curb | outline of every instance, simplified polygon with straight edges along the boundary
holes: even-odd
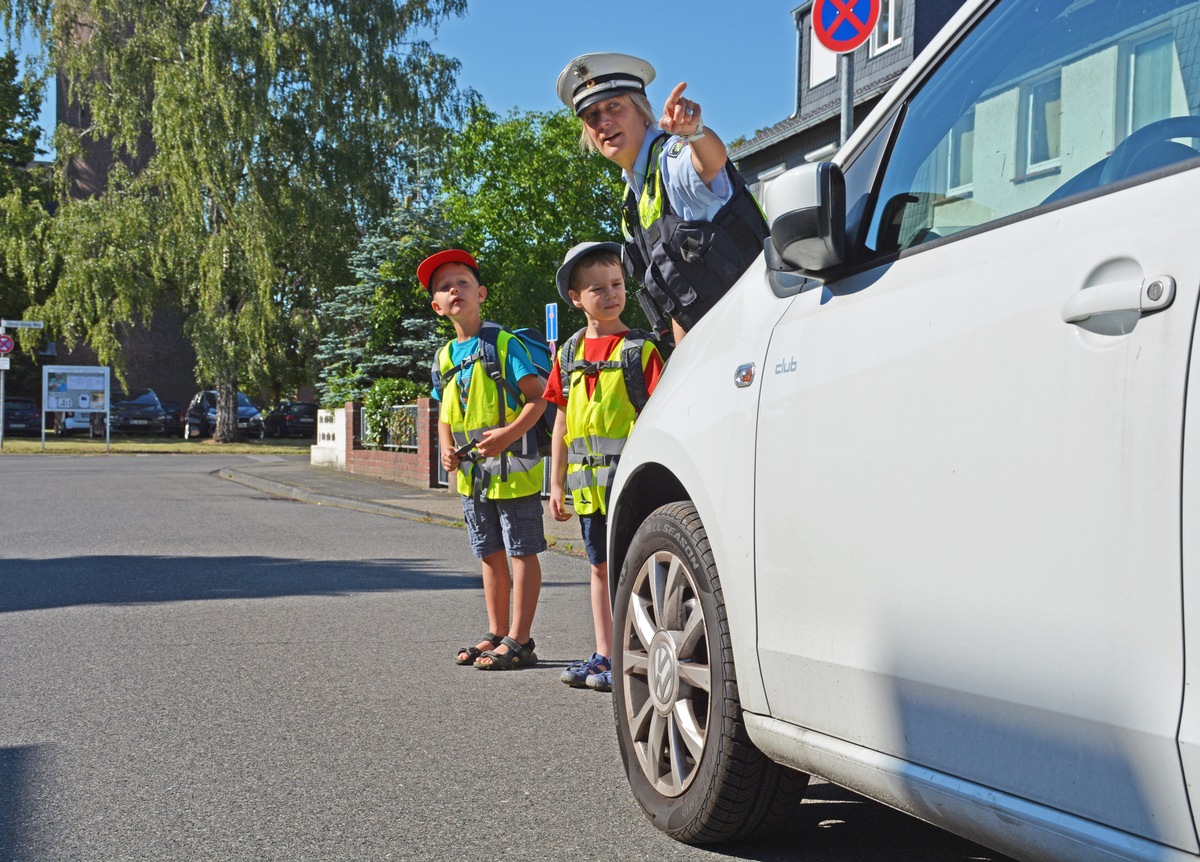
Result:
[[[315,492],[303,487],[279,482],[228,468],[220,468],[210,474],[263,492],[307,503],[334,507],[389,517],[396,517],[462,528],[462,521],[455,521],[429,511],[377,504]]]

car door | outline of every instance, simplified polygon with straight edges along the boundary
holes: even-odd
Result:
[[[1194,852],[1197,848],[1176,741],[1183,687],[1180,492],[1186,371],[1200,285],[1197,149],[1200,69],[1194,64],[1196,2],[1039,4],[1030,0],[1001,0],[899,106],[896,136],[852,251],[858,263],[847,275],[800,294],[773,332],[761,392],[755,490],[759,659],[772,715],[833,738]]]

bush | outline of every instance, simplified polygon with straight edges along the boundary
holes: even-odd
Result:
[[[393,439],[402,438],[406,429],[399,427],[391,427],[394,423],[403,421],[400,415],[392,411],[393,406],[415,403],[418,398],[428,395],[428,388],[406,379],[394,378],[383,378],[375,381],[363,397],[363,444],[379,447],[382,442],[378,436],[380,429],[389,429]]]

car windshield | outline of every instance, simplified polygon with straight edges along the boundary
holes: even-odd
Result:
[[[253,407],[253,405],[245,394],[239,391],[237,397],[239,407]]]

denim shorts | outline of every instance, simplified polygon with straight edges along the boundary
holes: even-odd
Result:
[[[535,555],[547,550],[540,494],[533,494],[526,497],[496,500],[462,497],[463,512],[472,551],[476,557],[482,559],[505,549],[510,556]]]
[[[599,566],[607,561],[607,515],[598,512],[590,515],[580,515],[581,531],[584,545],[590,564],[594,566]]]

